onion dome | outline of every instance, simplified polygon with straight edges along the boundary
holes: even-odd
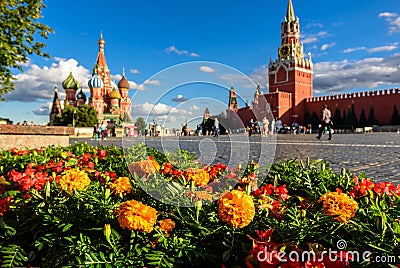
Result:
[[[125,77],[124,75],[121,80],[120,80],[118,84],[118,88],[124,88],[129,89],[130,85],[129,87],[129,83]]]
[[[111,91],[108,95],[110,99],[121,99],[121,96],[119,92],[114,88],[113,91]]]
[[[85,94],[83,93],[82,89],[82,87],[80,91],[77,95],[77,99],[79,100],[83,100],[86,101],[87,98]]]
[[[80,86],[79,82],[73,77],[72,72],[70,72],[69,76],[63,81],[62,86],[65,89],[72,89],[76,90],[81,87]]]
[[[93,77],[88,81],[88,84],[89,88],[102,88],[104,84],[104,83],[100,77],[96,74],[95,73],[91,76]]]
[[[118,88],[120,89],[122,88],[129,89],[130,85],[129,87],[129,83],[125,77],[125,72],[123,67],[122,76],[122,77],[119,83],[118,84]]]

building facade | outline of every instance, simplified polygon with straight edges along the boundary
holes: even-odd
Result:
[[[278,56],[276,60],[270,60],[268,67],[269,90],[267,94],[262,93],[259,86],[257,87],[252,105],[241,108],[237,108],[236,93],[232,86],[229,95],[227,114],[228,118],[232,121],[240,119],[242,125],[246,125],[251,119],[261,121],[264,116],[281,120],[283,124],[289,126],[295,123],[306,125],[319,120],[321,116],[322,105],[327,104],[334,118],[345,121],[350,115],[354,118],[353,122],[346,122],[351,124],[357,121],[367,121],[382,125],[386,125],[391,123],[393,116],[397,111],[397,104],[400,104],[400,92],[399,88],[376,91],[372,91],[316,97],[312,97],[313,85],[313,64],[310,53],[305,55],[301,39],[299,19],[295,15],[292,0],[288,0],[286,15],[281,25],[281,44],[277,51]]]
[[[90,91],[90,96],[87,103],[87,98],[83,92],[79,82],[76,80],[71,71],[67,78],[63,81],[62,86],[66,93],[66,97],[64,101],[64,105],[71,105],[75,107],[78,107],[85,104],[88,104],[93,107],[97,111],[99,121],[106,120],[127,120],[131,119],[131,100],[128,93],[130,87],[123,71],[121,80],[118,83],[118,85],[111,81],[110,75],[110,71],[107,64],[104,50],[105,42],[101,34],[98,44],[99,44],[99,50],[95,64],[93,69],[92,76],[89,80],[88,84]],[[60,114],[60,106],[57,92],[55,92],[52,111],[50,115],[50,124],[57,114]]]

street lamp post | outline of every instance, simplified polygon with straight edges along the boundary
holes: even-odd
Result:
[[[75,117],[74,116],[76,111],[75,110],[74,108],[73,113],[73,122],[72,123],[74,128],[75,126]]]

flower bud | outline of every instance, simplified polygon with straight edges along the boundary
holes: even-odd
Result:
[[[105,224],[104,226],[103,233],[107,240],[109,240],[111,233],[111,229],[110,224]]]

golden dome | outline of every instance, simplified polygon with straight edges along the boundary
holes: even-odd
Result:
[[[108,95],[110,99],[121,99],[121,96],[119,92],[114,88],[113,91],[111,91]]]

